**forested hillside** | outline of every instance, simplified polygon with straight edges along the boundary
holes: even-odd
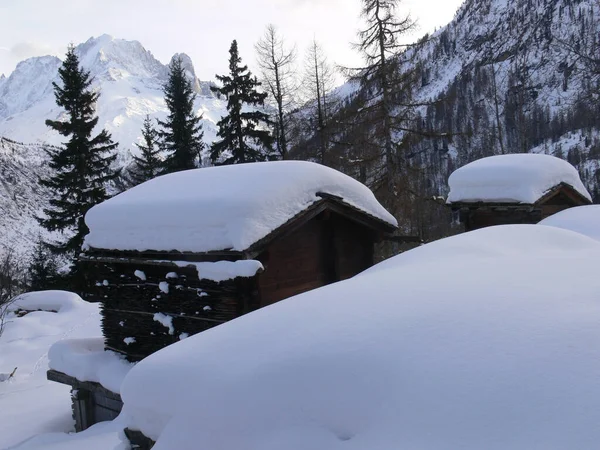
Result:
[[[394,61],[395,81],[393,88],[395,113],[398,118],[396,147],[403,166],[402,181],[394,196],[402,201],[395,209],[407,232],[430,238],[449,231],[442,223],[449,224],[448,212],[431,198],[447,194],[447,178],[454,169],[483,156],[519,152],[544,152],[564,158],[576,166],[595,200],[599,200],[600,106],[598,99],[600,88],[600,5],[593,0],[467,0],[450,24],[406,50]],[[326,163],[364,180],[384,196],[385,164],[380,145],[380,118],[370,115],[369,108],[376,102],[377,86],[353,83],[341,88],[337,101],[339,105],[328,122]],[[320,136],[314,132],[314,117],[303,110],[296,112],[295,156],[320,159]]]

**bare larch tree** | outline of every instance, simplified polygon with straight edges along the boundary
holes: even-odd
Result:
[[[276,105],[277,115],[275,122],[275,133],[276,147],[281,159],[288,159],[288,150],[286,114],[293,101],[293,93],[295,89],[294,68],[296,57],[296,48],[288,47],[283,37],[274,25],[270,24],[266,28],[264,35],[255,45],[258,58],[258,63],[261,70],[263,86],[264,84]]]

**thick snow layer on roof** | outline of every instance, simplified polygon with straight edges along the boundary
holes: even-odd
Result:
[[[121,392],[125,405],[122,417],[132,427],[159,441],[154,449],[196,449],[199,441],[209,448],[234,448],[238,450],[394,450],[399,448],[429,450],[451,449],[472,450],[540,449],[549,450],[592,449],[600,440],[600,347],[593,344],[600,341],[600,280],[597,276],[600,243],[574,232],[535,225],[513,225],[487,228],[428,244],[384,262],[351,279],[287,299],[167,347],[138,363],[125,379]]]
[[[104,337],[76,339],[61,340],[52,345],[48,353],[49,363],[50,368],[64,373],[82,381],[96,382],[115,393],[119,393],[122,381],[133,365],[125,360],[123,356],[113,352],[104,350]]]
[[[96,248],[128,250],[173,250],[201,252],[229,249],[244,250],[320,199],[318,192],[342,197],[344,202],[391,225],[397,225],[396,220],[379,204],[370,190],[359,182],[335,170],[313,163],[301,161],[278,161],[196,169],[162,176],[135,187],[91,209],[85,219],[90,231],[84,245]]]
[[[512,154],[487,157],[470,163],[452,173],[449,179],[450,192],[448,198],[448,203],[463,202],[478,202],[476,201],[507,203],[523,203],[532,204],[542,197],[546,192],[561,183],[565,183],[571,186],[583,196],[591,201],[591,196],[581,181],[577,170],[569,163],[553,156],[541,154]]]
[[[587,205],[579,207],[570,208],[553,215],[541,221],[539,225],[551,226],[573,231],[585,235],[594,239],[600,241],[600,205]]]

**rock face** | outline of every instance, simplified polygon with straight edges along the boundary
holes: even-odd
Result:
[[[191,59],[187,54],[183,53],[177,53],[173,55],[170,64],[171,64],[177,59],[181,60],[182,66],[184,69],[188,78],[192,84],[193,88],[196,93],[201,93],[201,85],[199,80],[196,75],[194,66]]]
[[[12,251],[25,262],[29,256],[29,251],[35,244],[40,234],[46,238],[52,237],[44,230],[40,228],[36,220],[47,203],[48,193],[46,189],[38,184],[39,176],[47,176],[50,170],[47,165],[42,145],[24,145],[0,137],[0,255],[8,251]]]

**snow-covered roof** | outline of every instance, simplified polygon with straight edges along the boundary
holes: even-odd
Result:
[[[209,442],[212,448],[305,450],[310,449],[423,449],[427,450],[592,449],[600,442],[600,379],[600,346],[590,344],[600,341],[600,281],[596,268],[600,255],[600,242],[569,231],[536,225],[509,225],[482,229],[429,244],[387,260],[348,280],[295,296],[171,345],[144,359],[129,372],[121,388],[127,425],[157,440],[157,447],[194,450],[199,442]]]
[[[577,170],[568,162],[553,156],[542,154],[511,154],[488,157],[472,162],[453,172],[449,178],[450,191],[447,203],[469,202],[520,203],[533,204],[553,188],[562,183],[569,185],[581,195],[591,201],[591,196],[581,181]]]
[[[594,239],[600,241],[600,205],[586,205],[567,209],[551,216],[541,221],[538,225],[550,226],[564,229],[576,232],[585,235]]]
[[[111,351],[104,351],[104,337],[96,337],[94,338],[70,339],[62,339],[53,344],[48,351],[48,367],[73,377],[80,381],[96,382],[115,393],[119,393],[121,384],[126,375],[133,365],[125,360],[124,356]]]
[[[104,249],[209,252],[229,249],[243,251],[321,199],[319,192],[340,197],[342,202],[392,226],[397,226],[396,219],[379,204],[372,192],[363,184],[331,168],[305,161],[278,161],[196,169],[161,176],[126,191],[92,208],[86,215],[85,219],[90,231],[85,240],[85,246]]]

